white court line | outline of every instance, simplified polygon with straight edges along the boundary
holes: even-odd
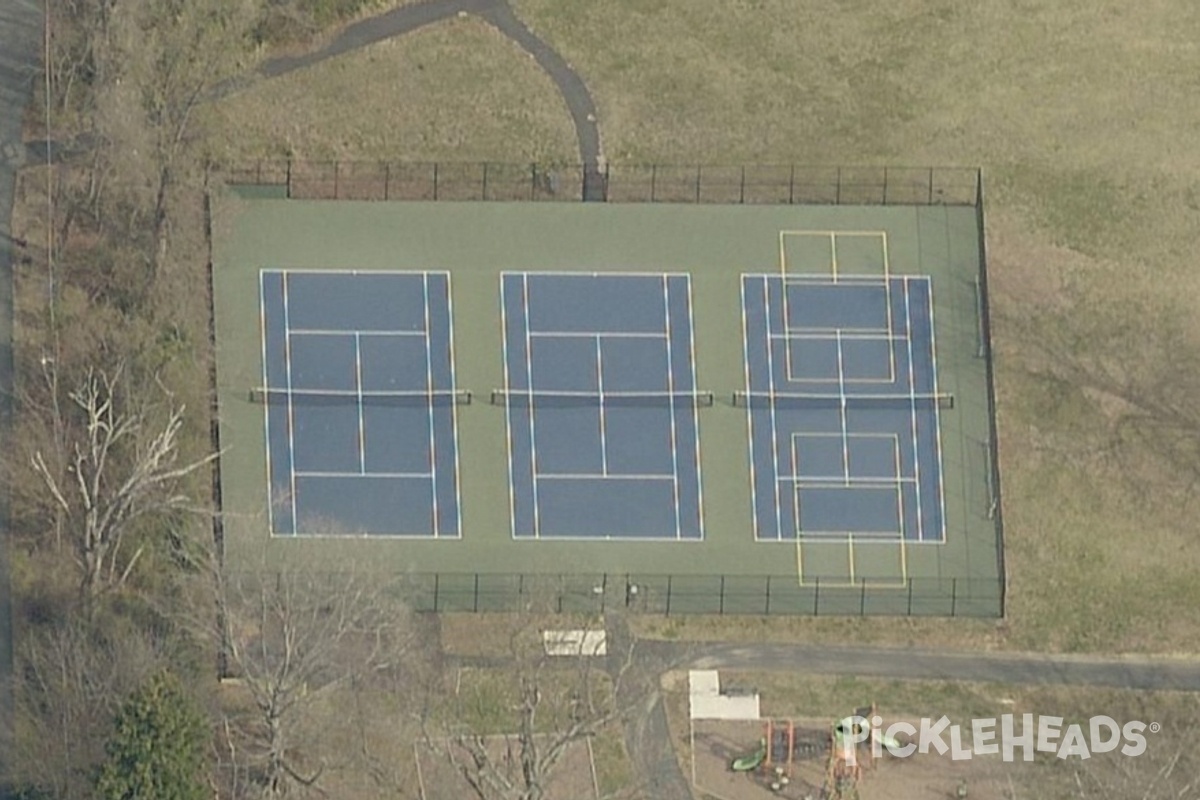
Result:
[[[775,403],[771,403],[769,415],[771,422],[771,451],[773,475],[777,478],[780,473],[778,458],[778,429]],[[767,350],[768,384],[768,389],[771,396],[775,395],[775,370],[772,349],[768,346]],[[778,539],[782,539],[782,513],[779,490],[777,481],[772,481],[775,488],[776,530]],[[764,304],[766,311],[767,323],[766,328],[769,332],[769,323],[771,306],[768,281],[764,280],[763,285]],[[795,515],[798,521],[798,510]]]
[[[359,449],[360,461],[360,473],[366,474],[365,464],[365,420],[363,400],[363,388],[361,354],[361,341],[357,332],[354,337],[355,352],[355,369],[357,400]]]
[[[515,494],[515,471],[512,430],[511,384],[510,383],[507,315],[506,282],[502,275],[500,285],[501,315],[500,313],[501,331],[503,382],[505,393],[505,422],[509,484],[510,520],[511,537],[516,538],[517,533],[516,529],[515,512],[516,499]]]
[[[291,331],[292,335],[301,336],[356,336],[379,337],[419,337],[428,335],[426,331],[418,330],[388,330],[384,331],[372,330],[342,329],[321,329],[304,328]]]
[[[432,358],[431,325],[431,316],[428,274],[424,274],[422,281],[424,306],[425,344],[427,372],[426,377],[426,391],[428,395],[429,455],[429,463],[431,476],[432,508],[432,529],[434,538],[438,533],[440,520],[437,485],[435,420],[433,396]]]
[[[941,515],[939,536],[939,540],[944,542],[946,530],[944,472],[942,456],[942,445],[940,419],[940,404],[935,402],[935,435],[937,450],[936,454],[938,473],[939,499]],[[936,344],[936,335],[933,318],[934,314],[933,288],[932,281],[927,280],[928,286],[929,317],[930,331],[930,349],[932,357],[933,373],[933,391],[936,396],[938,390],[938,378]]]
[[[538,478],[543,481],[554,480],[581,480],[614,481],[621,480],[644,481],[654,480],[659,481],[673,481],[675,476],[668,474],[639,474],[635,473],[602,475],[582,473],[542,473]]]
[[[601,457],[601,476],[607,475],[607,454],[603,380],[602,352],[601,335],[594,335],[596,347],[596,364],[598,392],[598,416]]]
[[[295,427],[293,403],[292,399],[291,346],[289,326],[290,322],[288,304],[288,273],[282,273],[282,290],[285,342],[284,350],[286,383],[288,394],[287,404],[288,418],[289,462],[290,484],[290,500],[292,512],[292,534],[295,535],[298,531],[297,516],[294,431]]]
[[[837,232],[830,232],[831,246],[831,273],[833,277],[833,282],[837,284],[838,280],[837,247]]]
[[[528,406],[532,491],[533,495],[533,510],[534,538],[540,538],[540,514],[537,489],[539,477],[537,467],[534,405],[531,401]],[[524,334],[524,342],[527,372],[527,380],[530,393],[535,389],[532,370],[532,341],[530,333],[529,273],[521,273],[523,289],[522,300],[522,315]]]
[[[665,334],[654,332],[590,332],[568,331],[539,331],[531,331],[531,338],[591,338],[599,335],[608,338],[639,339],[665,339],[669,337]]]
[[[701,472],[700,431],[699,399],[698,394],[693,394],[693,401],[694,453],[697,497],[698,533],[701,539],[704,535],[703,498],[703,482]],[[697,365],[694,330],[695,326],[693,317],[694,311],[691,276],[689,274],[686,278],[687,286],[687,306],[688,312],[686,322],[688,326],[690,363],[691,369],[691,391],[694,393],[698,391]]]
[[[753,532],[755,541],[759,541],[759,528],[754,448],[754,430],[753,411],[751,404],[747,403],[746,417],[747,423],[747,433],[749,445],[751,503]],[[743,345],[743,364],[744,378],[747,394],[752,388],[750,379],[749,358],[749,344],[747,313],[747,297],[746,290],[749,276],[743,275],[740,280]],[[768,341],[768,350],[770,346]]]
[[[461,537],[463,506],[461,500],[461,486],[457,432],[457,421],[458,405],[456,401],[451,405],[452,425],[453,453],[455,481],[456,528],[454,532],[454,537]],[[447,271],[446,276],[446,286],[448,337],[450,366],[451,391],[457,393],[457,380],[454,339],[455,331],[453,317],[453,295],[451,281],[451,276]]]
[[[923,522],[920,476],[920,460],[918,447],[917,426],[917,410],[915,377],[913,359],[913,347],[911,337],[908,344],[910,407],[913,450],[914,474],[916,481],[916,507],[918,531],[918,539],[923,540]],[[904,285],[906,329],[911,331],[912,324],[911,317],[909,286],[906,281]]]
[[[666,349],[668,391],[670,395],[669,399],[670,421],[670,443],[672,463],[674,512],[676,529],[676,539],[681,538],[681,511],[679,505],[679,473],[677,447],[677,425],[674,392],[672,342],[670,338],[671,326],[671,318],[669,300],[669,286],[667,276],[662,276],[662,290],[664,309],[664,323],[668,337]]]
[[[267,489],[267,499],[268,531],[274,535],[274,511],[275,499],[272,495],[274,488],[272,478],[270,423],[270,404],[264,404],[264,439],[266,455]],[[263,386],[269,386],[267,339],[267,316],[265,300],[264,272],[260,270],[259,279],[260,323],[260,339],[262,355],[262,364]]]
[[[586,271],[552,270],[523,271],[517,270],[501,270],[501,276],[508,275],[520,276],[524,280],[531,276],[537,277],[544,276],[589,277],[605,277],[612,276],[635,277],[659,279],[664,275],[671,276],[687,276],[686,272],[619,271]]]
[[[848,487],[850,478],[849,461],[849,447],[847,410],[842,346],[840,336],[836,339],[836,351],[839,391],[841,398],[839,409],[842,438],[844,477]]]
[[[906,341],[908,337],[902,334],[890,334],[882,332],[874,332],[857,329],[807,329],[806,333],[768,334],[768,338],[776,340],[790,339],[811,340],[833,340],[839,333],[843,340],[869,341]]]
[[[300,478],[347,478],[351,479],[370,478],[397,479],[412,479],[431,480],[434,476],[433,472],[392,472],[384,471],[363,473],[313,470],[315,471],[299,471],[295,474]]]
[[[809,483],[818,484],[834,484],[844,487],[852,488],[859,485],[872,487],[911,483],[916,483],[916,478],[856,477],[850,478],[848,483],[844,475],[832,476],[817,476],[797,474],[781,475],[776,479],[781,483],[793,483],[797,485],[805,485]]]

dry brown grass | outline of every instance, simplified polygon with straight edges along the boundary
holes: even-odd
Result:
[[[415,32],[251,87],[205,110],[215,156],[232,160],[291,155],[308,159],[409,160],[493,160],[521,162],[575,160],[574,134],[566,108],[552,82],[523,51],[490,26],[477,19],[455,17]]]

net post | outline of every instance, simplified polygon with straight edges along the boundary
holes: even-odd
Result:
[[[384,200],[386,201],[390,200],[390,162],[384,162]]]

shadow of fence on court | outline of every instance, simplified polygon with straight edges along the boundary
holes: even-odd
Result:
[[[801,585],[795,576],[578,574],[536,575],[481,573],[439,573],[408,575],[403,583],[414,610],[434,612],[499,612],[520,610],[533,604],[546,611],[562,613],[602,613],[616,610],[655,615],[789,615],[985,617],[1001,617],[1003,592],[1002,579],[912,578],[902,582],[842,581],[814,579]]]
[[[286,198],[405,201],[562,201],[653,202],[718,204],[893,205],[945,205],[974,206],[979,199],[980,171],[975,168],[939,167],[840,167],[785,165],[704,166],[607,164],[602,171],[588,170],[580,165],[480,162],[391,162],[264,160],[247,164],[209,167],[227,185],[277,187]]]

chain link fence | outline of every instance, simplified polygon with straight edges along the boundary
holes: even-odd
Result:
[[[800,583],[795,576],[582,574],[558,574],[436,573],[409,575],[404,580],[406,594],[416,610],[438,612],[497,612],[518,610],[533,605],[548,611],[563,613],[602,613],[613,610],[660,615],[804,615],[873,616],[1000,617],[1004,586],[1002,579],[912,578],[902,582],[822,580]]]
[[[437,201],[569,201],[585,199],[612,202],[656,202],[732,204],[934,205],[974,206],[979,196],[980,172],[974,168],[934,167],[827,167],[792,165],[702,166],[609,164],[602,171],[577,165],[480,162],[444,162],[440,163],[270,160],[211,169],[228,185],[278,186],[287,198],[310,199]]]

